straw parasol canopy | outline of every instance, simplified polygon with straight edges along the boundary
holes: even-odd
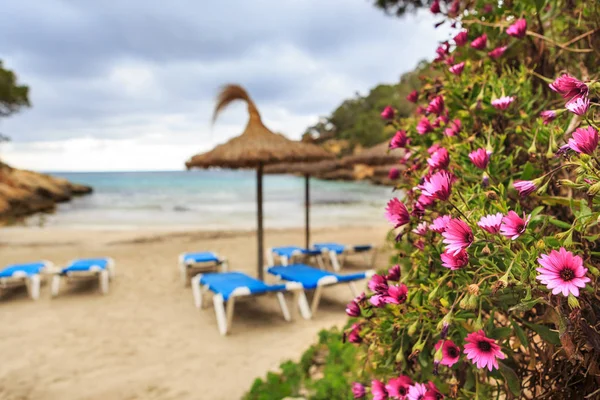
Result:
[[[337,169],[343,167],[339,160],[323,160],[318,162],[308,162],[286,163],[281,163],[269,165],[265,167],[265,174],[285,174],[304,175],[319,176],[323,174]]]
[[[230,84],[223,87],[218,96],[213,116],[213,124],[221,111],[234,101],[241,100],[247,103],[249,115],[249,120],[242,134],[208,152],[194,156],[185,163],[188,170],[195,167],[200,168],[218,167],[234,169],[243,168],[257,168],[257,215],[258,259],[258,276],[262,280],[264,267],[262,194],[262,181],[263,169],[265,165],[282,162],[317,161],[335,157],[316,145],[289,140],[280,134],[273,133],[263,124],[258,109],[244,88],[234,84]],[[307,176],[307,219],[308,223],[308,174]]]
[[[346,165],[364,164],[369,165],[383,165],[392,164],[398,161],[401,156],[402,152],[397,150],[389,150],[389,142],[386,141],[362,151],[355,155],[347,156],[342,158],[342,162]]]

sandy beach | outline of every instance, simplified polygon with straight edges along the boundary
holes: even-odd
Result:
[[[256,253],[254,232],[206,232],[151,230],[91,230],[52,228],[10,228],[0,230],[1,265],[47,258],[59,266],[76,257],[112,256],[116,261],[117,275],[107,296],[100,295],[96,285],[63,286],[59,297],[51,300],[48,284],[42,287],[41,297],[37,302],[31,301],[23,290],[5,293],[0,300],[0,352],[4,357],[0,367],[0,398],[5,400],[156,399],[239,399],[250,386],[254,379],[277,367],[285,359],[297,359],[305,348],[315,340],[318,330],[345,323],[344,306],[351,297],[348,287],[340,286],[326,291],[319,312],[313,320],[308,321],[296,318],[291,324],[283,320],[274,297],[259,297],[254,301],[237,303],[232,332],[228,337],[219,336],[212,307],[200,311],[193,306],[191,290],[181,286],[176,263],[178,254],[184,251],[213,250],[229,258],[231,269],[255,275]],[[313,240],[383,245],[387,228],[383,226],[367,228],[321,228],[313,231]],[[266,231],[266,246],[302,243],[302,229]],[[376,265],[382,267],[388,262],[385,250],[378,255]]]

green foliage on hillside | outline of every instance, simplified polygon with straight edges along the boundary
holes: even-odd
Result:
[[[13,71],[4,68],[1,59],[0,61],[0,117],[6,117],[17,112],[24,107],[30,106],[28,95],[29,95],[29,88],[25,85],[21,85],[17,83],[17,76]]]

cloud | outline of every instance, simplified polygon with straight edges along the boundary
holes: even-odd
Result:
[[[4,148],[3,157],[15,164],[37,169],[90,169],[83,158],[81,166],[65,159],[67,154],[73,156],[86,143],[85,151],[99,155],[92,169],[148,168],[155,169],[180,169],[186,157],[240,133],[247,117],[243,106],[238,106],[223,114],[213,129],[210,124],[214,95],[222,83],[239,82],[245,86],[258,104],[268,126],[298,139],[305,128],[357,91],[364,92],[378,83],[396,81],[401,73],[410,70],[423,58],[432,58],[437,41],[447,38],[447,31],[433,29],[434,19],[425,12],[401,20],[388,17],[365,1],[272,0],[211,2],[183,1],[162,2],[143,0],[65,1],[49,0],[32,5],[20,0],[4,0],[0,21],[0,35],[12,39],[0,42],[0,51],[8,67],[16,70],[21,80],[30,85],[33,108],[2,122],[1,131],[13,137],[14,143]],[[161,138],[178,147],[148,163],[155,145],[165,146]],[[137,162],[119,163],[109,162],[111,152],[118,158],[136,145],[138,150],[128,156]],[[89,143],[103,143],[102,151]]]

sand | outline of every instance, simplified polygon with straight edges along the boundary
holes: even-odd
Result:
[[[59,266],[76,257],[112,256],[116,261],[117,275],[107,295],[101,295],[96,285],[62,286],[59,298],[51,299],[48,285],[42,286],[41,297],[37,302],[31,301],[23,290],[4,293],[0,299],[0,400],[139,399],[239,399],[250,387],[254,379],[276,369],[282,360],[298,358],[306,347],[315,341],[318,330],[345,324],[344,306],[352,297],[346,285],[328,289],[325,293],[318,313],[311,321],[296,318],[291,324],[283,320],[274,297],[265,296],[237,304],[231,335],[223,337],[218,334],[213,308],[198,310],[193,305],[191,289],[182,287],[176,266],[177,255],[182,252],[209,249],[229,257],[231,270],[242,270],[254,276],[256,263],[255,236],[253,232],[114,231],[47,228],[10,228],[0,230],[0,265],[46,258]],[[322,228],[313,232],[314,241],[384,244],[386,227],[365,228]],[[302,244],[302,231],[298,229],[267,231],[266,245]],[[384,250],[375,263],[382,268],[388,262]]]

